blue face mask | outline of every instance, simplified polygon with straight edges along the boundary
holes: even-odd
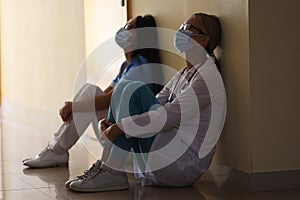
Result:
[[[117,32],[115,36],[115,40],[118,45],[122,48],[125,49],[131,46],[135,45],[135,43],[134,42],[130,42],[129,39],[133,37],[134,37],[134,33],[133,35],[132,32],[123,28],[120,28]]]
[[[179,52],[183,53],[187,51],[191,48],[192,48],[192,45],[189,40],[191,38],[192,32],[188,31],[185,31],[181,29],[179,29],[176,33],[174,37],[174,45]]]

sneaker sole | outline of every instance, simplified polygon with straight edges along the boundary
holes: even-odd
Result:
[[[100,192],[111,191],[122,190],[126,190],[130,187],[127,185],[121,185],[111,186],[103,188],[85,189],[87,188],[74,188],[73,186],[73,189],[71,184],[69,187],[69,189],[70,189],[77,192],[87,192],[85,193],[92,192]]]
[[[24,163],[22,164],[30,168],[45,168],[60,167],[68,167],[69,165],[69,163],[66,163],[52,164],[41,166],[37,166],[36,164],[36,166]]]
[[[68,180],[65,184],[65,186],[67,189],[71,189],[70,186],[74,181],[77,181],[81,179],[74,179],[69,181]],[[68,183],[67,184],[67,182],[68,182]]]

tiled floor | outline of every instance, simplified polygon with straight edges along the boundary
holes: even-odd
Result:
[[[37,116],[30,114],[23,115],[14,111],[7,112],[2,111],[1,123],[0,146],[0,155],[1,159],[0,174],[1,179],[0,186],[0,199],[10,200],[27,199],[37,199],[41,200],[60,199],[64,200],[67,199],[108,199],[106,200],[120,199],[124,200],[129,199],[139,200],[144,199],[153,199],[157,200],[162,199],[166,200],[170,199],[175,200],[179,199],[194,200],[257,200],[295,200],[300,199],[300,191],[286,191],[251,193],[229,185],[226,181],[228,176],[228,170],[212,167],[194,186],[185,188],[141,187],[140,183],[130,176],[130,190],[120,191],[96,193],[78,193],[67,190],[64,186],[64,182],[70,178],[80,174],[94,162],[97,153],[97,148],[93,142],[87,147],[86,140],[80,141],[70,152],[70,164],[68,168],[29,169],[22,166],[21,161],[25,157],[34,155],[44,148],[51,137],[53,132],[57,126],[57,121],[45,117]],[[89,138],[88,133],[86,138]]]

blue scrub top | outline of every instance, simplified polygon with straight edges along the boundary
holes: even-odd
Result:
[[[114,86],[122,79],[129,80],[133,80],[140,81],[146,83],[151,83],[153,79],[153,74],[151,69],[151,65],[149,64],[148,60],[141,55],[139,55],[139,54],[135,56],[128,65],[126,68],[126,60],[121,66],[120,71],[111,84],[112,87],[116,87]]]

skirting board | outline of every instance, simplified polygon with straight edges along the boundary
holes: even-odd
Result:
[[[264,172],[266,173],[247,173],[233,169],[231,169],[228,178],[228,182],[233,185],[241,187],[249,191],[250,191],[256,192],[261,191],[287,190],[298,189],[300,188],[300,170],[292,171]]]

